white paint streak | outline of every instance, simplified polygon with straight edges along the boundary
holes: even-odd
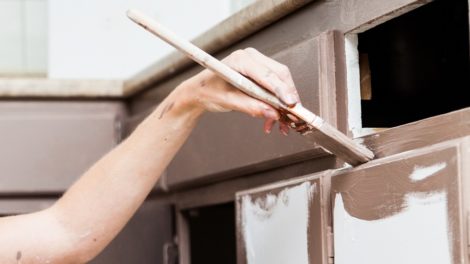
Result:
[[[259,198],[253,201],[250,195],[245,195],[242,199],[242,209],[243,233],[246,250],[248,264],[282,264],[287,263],[308,264],[308,238],[307,233],[308,229],[309,207],[309,202],[315,190],[315,185],[311,185],[307,182],[291,188],[287,188],[277,195],[270,194],[262,198]]]
[[[441,162],[430,166],[415,166],[413,171],[410,176],[410,179],[415,182],[423,180],[427,178],[444,169],[447,165],[445,162]]]
[[[357,137],[358,133],[360,133],[362,127],[361,108],[360,80],[360,68],[359,61],[358,42],[358,38],[357,34],[347,34],[345,38],[345,51],[347,71],[347,86],[348,108],[348,122],[349,128],[352,132],[354,137]]]
[[[349,215],[344,206],[341,194],[336,195],[334,211],[334,226],[335,264],[378,264],[397,264],[436,263],[443,264],[452,263],[451,253],[452,249],[450,242],[451,238],[448,228],[447,198],[445,192],[440,192],[428,195],[418,194],[410,194],[406,196],[407,206],[402,212],[390,217],[373,221],[362,220]]]

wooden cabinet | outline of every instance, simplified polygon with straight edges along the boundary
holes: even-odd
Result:
[[[103,155],[114,147],[120,139],[120,124],[124,111],[121,103],[105,102],[0,102],[0,109],[0,166],[1,170],[0,179],[0,193],[35,193],[62,193],[84,172]]]
[[[114,240],[95,259],[90,262],[94,264],[127,263],[152,264],[159,263],[163,263],[164,257],[169,258],[171,247],[174,243],[172,209],[170,205],[155,199],[147,199]],[[45,209],[51,206],[58,199],[51,197],[47,198],[37,197],[19,198],[0,199],[0,217],[5,216],[30,213]]]
[[[467,232],[468,199],[470,172],[468,164],[470,157],[470,137],[447,142],[377,160],[361,167],[338,173],[332,177],[331,183],[332,217],[333,222],[335,263],[468,263],[467,252],[468,239]]]
[[[470,137],[467,110],[429,119],[366,137],[365,141],[370,145],[382,136],[381,145],[397,152],[356,167],[331,170],[269,184],[265,186],[238,192],[236,196],[237,212],[237,237],[238,263],[325,263],[391,263],[468,263],[468,217],[470,206]],[[397,141],[392,141],[391,133],[395,135],[403,148],[397,150]],[[428,135],[428,129],[433,129],[434,135]],[[453,133],[453,128],[458,129],[459,133]],[[400,132],[407,135],[399,137]],[[460,120],[464,113],[466,117]]]
[[[328,185],[330,171],[309,176],[278,183],[255,189],[237,193],[237,256],[239,264],[252,263],[262,264],[291,263],[303,264],[312,263],[328,263],[332,253],[328,242],[330,231],[328,224],[328,197],[323,188]]]
[[[203,118],[186,143],[169,166],[167,172],[167,182],[170,187],[176,187],[197,182],[202,183],[214,179],[221,180],[231,176],[248,173],[253,171],[275,167],[328,154],[316,144],[306,144],[305,140],[301,135],[293,133],[286,138],[275,131],[270,135],[264,135],[262,128],[262,121],[253,119],[240,113],[229,114],[208,114]],[[344,70],[344,59],[341,34],[337,32],[325,32],[317,37],[310,39],[286,49],[271,57],[289,66],[304,105],[335,126],[340,123],[339,127],[345,127],[345,120],[337,118],[337,107],[339,98],[344,98],[344,82],[338,74]]]
[[[171,206],[155,199],[147,199],[119,234],[101,254],[90,263],[94,264],[127,263],[152,264],[159,263],[170,264],[173,262],[164,262],[164,260],[169,260],[172,248],[174,245],[172,210]]]

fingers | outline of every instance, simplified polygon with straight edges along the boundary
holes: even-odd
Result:
[[[271,70],[276,73],[279,78],[287,84],[287,93],[291,93],[296,97],[298,102],[300,102],[300,99],[292,77],[292,76],[288,67],[268,57],[255,49],[250,47],[244,50],[253,58],[258,61]]]
[[[272,92],[277,96],[285,103],[290,106],[292,106],[299,102],[299,98],[294,85],[287,68],[277,62],[268,58],[264,58],[260,59],[260,55],[250,55],[249,51],[241,50],[237,50],[224,60],[228,65],[242,74],[250,78],[268,90]]]
[[[254,117],[258,117],[273,120],[279,120],[280,116],[279,112],[271,106],[263,102],[253,98],[249,96],[238,90],[233,89],[231,90],[220,94],[220,98],[217,99],[215,103],[225,108],[242,112],[250,115]]]
[[[280,131],[283,135],[287,136],[289,132],[289,126],[284,122],[279,122],[279,129]]]
[[[270,119],[266,119],[264,123],[264,131],[266,134],[270,134],[274,125],[276,121],[277,120]]]

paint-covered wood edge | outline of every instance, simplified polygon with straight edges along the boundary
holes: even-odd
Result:
[[[177,263],[181,263],[190,264],[190,245],[189,228],[189,224],[181,209],[177,207],[175,210],[176,210],[176,229],[178,240],[177,239],[178,251],[178,256],[179,262]]]
[[[308,236],[308,241],[317,242],[320,244],[309,243],[308,248],[308,257],[310,263],[329,263],[329,259],[331,254],[331,250],[329,244],[331,225],[329,221],[330,210],[329,195],[330,181],[331,175],[335,172],[332,170],[326,170],[324,171],[292,179],[271,183],[263,186],[237,192],[235,195],[236,210],[237,264],[246,264],[246,250],[244,242],[243,230],[242,199],[245,196],[251,196],[258,197],[264,194],[277,194],[286,189],[297,186],[306,182],[309,182],[316,185],[317,189],[313,195],[312,199],[309,203]],[[312,217],[316,212],[319,216],[318,218]]]
[[[385,130],[379,132],[355,139],[355,141],[365,146],[374,152],[376,158],[380,158],[406,151],[426,146],[453,139],[466,136],[470,134],[470,107],[421,120]]]
[[[223,49],[255,32],[314,0],[261,0],[254,3],[231,16],[199,36],[192,41],[195,45],[209,53],[214,53]],[[192,64],[192,61],[182,54],[178,52],[174,52],[125,81],[123,90],[124,96],[130,96],[137,93],[151,85],[179,71]]]
[[[359,166],[358,167],[335,170],[330,174],[331,178],[330,194],[331,208],[330,214],[334,211],[334,201],[337,194],[344,191],[344,187],[338,187],[338,183],[353,174],[361,177],[365,176],[367,170],[382,169],[394,171],[387,166],[392,163],[399,162],[407,162],[408,159],[414,159],[437,152],[453,152],[457,155],[456,158],[457,175],[451,174],[454,179],[449,182],[448,191],[451,196],[448,199],[448,205],[452,205],[452,209],[448,207],[449,218],[453,220],[451,225],[454,242],[458,244],[458,247],[451,246],[452,250],[451,256],[454,263],[468,263],[468,234],[468,219],[468,205],[463,198],[465,193],[470,185],[468,181],[470,171],[468,163],[470,140],[470,133],[467,134],[462,136],[415,148],[411,151],[405,151],[389,156],[381,158]],[[390,183],[381,182],[381,185],[388,186]],[[346,179],[347,185],[351,185],[350,179]],[[391,207],[383,206],[383,208],[396,209],[395,207]],[[470,194],[466,194],[467,200]],[[330,216],[331,222],[334,216]],[[427,187],[432,186],[427,183]],[[356,205],[358,200],[354,200]]]
[[[461,250],[464,253],[461,255],[466,256],[465,262],[463,259],[461,263],[466,263],[470,262],[470,255],[469,257],[470,249],[470,162],[461,162],[459,165],[460,174],[463,175],[460,179],[460,187],[461,185],[459,196],[461,200],[462,207],[460,212],[462,220],[460,223],[461,235],[462,239]],[[464,139],[460,146],[459,150],[460,160],[465,161],[470,161],[470,136]]]
[[[0,97],[7,98],[23,98],[27,97],[44,98],[119,98],[123,96],[123,80],[114,80],[70,79],[58,79],[36,78],[0,78]]]

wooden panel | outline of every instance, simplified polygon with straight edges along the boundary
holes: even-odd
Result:
[[[51,206],[56,200],[56,198],[16,198],[12,198],[2,197],[0,200],[0,217],[5,216],[21,214],[29,213],[42,210],[47,208]]]
[[[415,122],[392,128],[356,139],[358,142],[363,144],[374,152],[377,158],[381,158],[402,152],[419,148],[445,141],[463,137],[470,135],[470,108],[466,108],[460,110],[421,120]]]
[[[331,180],[331,191],[335,256],[335,263],[455,263],[461,263],[466,257],[466,238],[463,234],[463,226],[466,222],[463,217],[462,186],[462,179],[470,177],[470,171],[461,167],[469,161],[463,157],[461,144],[468,139],[450,141],[377,160],[356,168],[336,173]]]
[[[239,264],[254,264],[294,263],[301,264],[330,263],[329,234],[330,232],[328,228],[329,216],[327,210],[329,202],[328,194],[329,176],[333,171],[326,171],[318,174],[278,183],[247,191],[237,193],[237,255]]]
[[[119,234],[103,252],[95,259],[89,263],[97,264],[101,263],[105,264],[114,263],[138,263],[146,264],[163,263],[165,245],[170,245],[173,241],[172,212],[171,207],[156,200],[147,200],[130,220]]]
[[[58,193],[63,191],[68,187],[95,162],[115,145],[119,139],[120,133],[118,124],[123,112],[120,103],[92,102],[23,102],[0,102],[0,146],[0,167],[2,171],[0,178],[0,192],[4,194],[9,193]]]
[[[275,131],[270,135],[264,135],[262,128],[262,120],[257,120],[239,113],[223,114],[208,114],[202,118],[200,123],[168,168],[168,184],[170,188],[196,182],[205,182],[219,174],[223,173],[225,177],[229,176],[287,164],[317,156],[327,154],[315,144],[305,144],[305,139],[294,132],[286,138]],[[335,37],[333,32],[329,32],[316,38],[308,40],[273,56],[277,60],[289,66],[302,99],[304,105],[336,126],[336,90],[335,67],[341,67],[335,64],[336,57],[342,57],[342,51],[335,51]]]

